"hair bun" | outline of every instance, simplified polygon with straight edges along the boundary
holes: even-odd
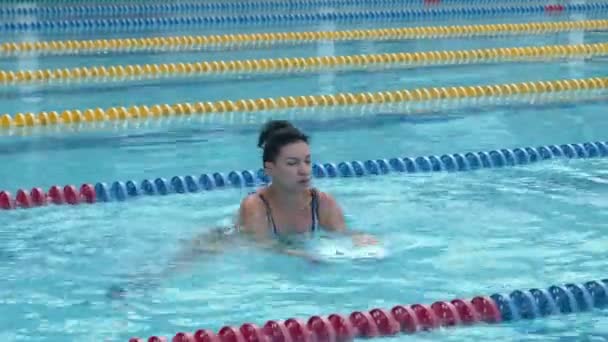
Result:
[[[263,148],[263,147],[273,134],[280,130],[287,128],[295,128],[289,121],[283,120],[271,120],[266,123],[263,127],[259,136],[258,143],[258,147]]]

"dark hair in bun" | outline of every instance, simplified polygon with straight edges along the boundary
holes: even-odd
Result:
[[[258,139],[258,147],[263,148],[263,162],[274,162],[282,147],[289,144],[297,142],[303,142],[308,143],[309,137],[303,133],[289,122],[285,120],[271,120],[263,126]]]

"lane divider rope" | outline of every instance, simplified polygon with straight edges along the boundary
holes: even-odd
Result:
[[[97,66],[56,69],[5,71],[0,70],[0,85],[17,85],[34,83],[67,82],[120,82],[151,79],[185,77],[199,77],[208,75],[227,74],[274,73],[361,70],[373,67],[388,68],[427,65],[442,65],[492,62],[543,61],[554,59],[604,56],[608,54],[608,43],[597,43],[595,44],[558,45],[459,50],[447,50],[357,55],[329,56],[320,56],[301,58],[289,58],[205,61],[189,63],[137,64],[127,65]]]
[[[216,11],[237,11],[315,9],[322,7],[331,7],[380,6],[392,6],[397,5],[401,7],[408,6],[473,5],[501,5],[513,3],[528,4],[535,1],[527,0],[500,0],[500,2],[489,0],[405,0],[292,0],[288,1],[261,1],[239,2],[201,2],[179,3],[163,3],[157,2],[142,4],[127,3],[100,5],[80,5],[72,4],[68,6],[36,7],[29,7],[21,4],[14,7],[0,7],[0,16],[21,16],[32,15],[47,17],[73,15],[77,16],[90,15],[112,15],[110,16],[165,14],[170,13],[177,14]]]
[[[494,24],[439,26],[406,27],[360,30],[252,33],[199,36],[188,36],[125,38],[94,40],[64,40],[29,42],[8,42],[0,43],[0,56],[18,56],[26,54],[49,55],[73,55],[89,53],[151,51],[195,51],[207,47],[231,46],[294,44],[324,41],[388,40],[457,37],[491,36],[500,35],[525,35],[564,32],[579,30],[588,31],[608,30],[608,20],[586,20],[578,21],[544,22]]]
[[[594,77],[596,78],[552,80],[490,85],[421,88],[409,90],[390,90],[381,92],[343,93],[325,95],[291,96],[272,98],[242,99],[234,101],[224,100],[209,102],[186,103],[146,105],[136,105],[129,107],[111,107],[106,109],[66,110],[60,114],[56,111],[35,113],[18,113],[13,116],[6,114],[0,116],[0,128],[44,126],[62,124],[76,124],[107,121],[121,121],[135,119],[156,119],[166,117],[216,113],[253,112],[316,107],[325,108],[344,106],[427,101],[487,97],[503,97],[547,93],[558,93],[574,91],[605,90],[608,86],[608,77]]]
[[[215,26],[223,24],[231,25],[236,24],[246,25],[261,24],[268,24],[273,25],[280,24],[291,25],[297,23],[314,23],[324,21],[341,22],[382,20],[387,21],[393,20],[404,21],[439,19],[443,20],[447,17],[462,18],[513,15],[536,15],[543,14],[556,15],[570,13],[583,13],[590,12],[597,14],[605,12],[608,8],[608,3],[584,3],[580,4],[521,6],[482,7],[418,9],[384,10],[373,11],[323,12],[289,14],[263,14],[220,16],[199,16],[124,18],[92,19],[49,21],[33,21],[5,22],[0,25],[0,32],[75,30],[81,32],[85,30],[116,29],[122,30],[155,29],[174,26],[185,27]]]
[[[590,20],[577,22],[553,22],[541,23],[472,25],[468,26],[439,26],[395,28],[364,30],[336,31],[261,33],[225,35],[195,36],[154,37],[146,38],[124,38],[104,40],[79,40],[24,42],[10,42],[0,43],[0,56],[7,57],[25,55],[75,55],[108,52],[167,51],[177,52],[182,51],[197,51],[207,47],[238,46],[243,47],[288,44],[300,44],[326,40],[339,41],[416,39],[450,37],[467,37],[491,35],[543,34],[579,30],[606,30],[608,26],[608,20]]]
[[[523,95],[496,97],[474,97],[443,100],[415,101],[395,103],[375,103],[352,106],[332,107],[309,107],[292,110],[288,108],[270,111],[217,113],[197,116],[189,115],[156,117],[152,120],[128,120],[73,123],[69,125],[61,125],[26,127],[11,127],[4,130],[0,129],[0,136],[16,136],[23,137],[33,135],[87,133],[101,130],[107,132],[137,131],[142,132],[164,130],[168,128],[175,129],[189,129],[194,125],[206,127],[206,125],[235,125],[239,127],[250,127],[260,125],[272,119],[283,119],[291,121],[308,121],[328,123],[333,121],[350,120],[357,118],[356,125],[374,117],[380,120],[389,120],[416,122],[424,122],[428,120],[451,120],[460,118],[472,113],[478,115],[491,109],[498,110],[503,109],[510,110],[529,109],[531,102],[538,110],[559,110],[562,104],[577,104],[581,105],[602,103],[608,99],[608,92],[600,90],[545,93],[532,93]]]
[[[87,0],[3,0],[0,4],[0,8],[22,7],[33,6],[32,5],[50,7],[81,6],[85,5],[90,6],[115,6],[134,5],[142,6],[141,3],[158,5],[161,4],[175,6],[175,4],[168,4],[160,0],[107,0],[103,1]],[[405,4],[427,4],[431,5],[448,4],[452,5],[487,4],[496,4],[497,0],[401,0]],[[205,5],[212,9],[226,9],[253,6],[263,6],[259,3],[287,3],[287,1],[277,0],[274,1],[262,0],[248,2],[238,1],[228,3],[224,2],[210,2]],[[343,1],[336,4],[349,3],[365,3],[371,0],[315,0],[303,1],[301,0],[297,3],[302,3],[303,6],[308,6],[309,3],[331,3],[328,1]],[[528,3],[530,0],[499,0],[506,3],[515,2]],[[199,4],[196,2],[180,3],[181,6],[188,6],[188,4]],[[379,2],[391,0],[374,0]]]
[[[400,173],[460,172],[509,167],[531,164],[554,159],[584,159],[608,157],[608,142],[589,142],[533,147],[505,148],[480,152],[472,152],[401,158],[397,157],[362,161],[345,161],[337,163],[314,163],[312,167],[312,177],[318,179],[355,178]],[[233,188],[251,188],[269,183],[269,179],[262,168],[255,170],[205,173],[199,176],[190,175],[184,176],[175,176],[169,179],[160,177],[153,179],[145,179],[139,183],[135,181],[115,181],[110,184],[103,182],[93,184],[83,184],[79,188],[73,185],[53,186],[46,192],[38,186],[30,190],[18,189],[14,198],[9,191],[0,191],[0,209],[31,208],[51,204],[67,204],[74,205],[99,202],[123,201],[142,196],[197,193],[204,191]]]
[[[496,324],[518,320],[526,320],[537,319],[553,315],[585,312],[605,308],[608,304],[608,279],[586,281],[582,283],[569,283],[562,285],[552,285],[544,289],[534,288],[527,290],[516,290],[507,295],[496,293],[489,296],[477,296],[469,300],[455,299],[448,301],[437,301],[431,304],[396,305],[390,309],[374,308],[370,310],[355,311],[343,316],[337,313],[326,316],[314,315],[305,320],[290,318],[283,321],[269,319],[262,328],[252,323],[246,323],[239,326],[223,326],[217,333],[206,329],[200,329],[193,333],[178,332],[171,340],[172,342],[269,341],[303,341],[338,342],[417,333],[436,329],[481,324]],[[152,336],[147,339],[148,342],[168,342],[166,337]],[[128,342],[144,342],[144,339],[132,338]]]

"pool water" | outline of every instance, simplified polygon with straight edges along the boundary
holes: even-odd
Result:
[[[221,326],[324,314],[444,300],[602,278],[608,240],[604,227],[608,219],[608,161],[601,159],[557,160],[522,166],[453,173],[392,174],[358,178],[316,179],[315,186],[334,195],[344,209],[349,227],[375,235],[381,242],[381,254],[375,257],[351,247],[348,241],[315,238],[305,246],[318,255],[338,249],[346,255],[316,263],[257,250],[237,240],[227,244],[223,253],[201,256],[179,273],[159,277],[189,240],[216,227],[230,225],[242,198],[254,189],[235,188],[180,195],[140,197],[126,201],[74,206],[49,206],[0,212],[0,304],[0,339],[4,341],[125,341],[134,336],[172,336],[177,332],[204,328],[217,331]],[[262,152],[255,147],[259,126],[272,114],[259,117],[249,113],[246,120],[215,119],[94,128],[18,130],[0,135],[0,189],[14,190],[59,185],[146,179],[260,168]],[[484,151],[496,149],[608,140],[605,95],[590,100],[561,103],[469,106],[452,110],[438,109],[431,115],[405,115],[397,110],[390,113],[329,110],[300,115],[298,110],[274,115],[289,118],[310,135],[314,162],[332,162]],[[224,77],[121,83],[10,87],[0,86],[2,112],[11,113],[264,97],[389,90],[422,87],[488,84],[605,76],[605,59],[598,59],[406,68],[380,71],[324,72],[298,75],[248,76],[243,79]],[[309,44],[302,46],[192,53],[111,54],[87,57],[0,58],[0,70],[230,59],[309,56],[605,42],[604,32],[550,34],[518,37]],[[390,338],[397,340],[482,340],[605,341],[608,334],[608,311],[596,311],[495,325],[452,328]],[[194,32],[198,34],[243,32],[236,27]],[[71,36],[46,34],[26,39],[75,39]],[[433,21],[414,25],[479,23],[474,19],[455,22]],[[549,20],[545,17],[502,18],[514,22]],[[156,36],[158,32],[136,32],[137,36]],[[106,37],[101,31],[86,39]],[[320,25],[305,30],[329,29]],[[300,30],[294,26],[275,30]]]

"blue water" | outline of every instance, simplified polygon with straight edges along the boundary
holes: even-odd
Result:
[[[169,265],[183,243],[216,226],[229,225],[242,198],[252,189],[229,189],[195,194],[137,198],[127,202],[41,208],[0,212],[0,304],[0,338],[4,341],[125,341],[132,336],[173,335],[177,332],[252,322],[262,325],[266,320],[298,317],[436,301],[603,278],[607,241],[604,227],[608,217],[608,161],[596,160],[557,160],[526,166],[461,173],[397,174],[356,179],[317,180],[315,185],[336,197],[346,213],[349,226],[376,235],[386,254],[382,259],[335,260],[317,265],[298,259],[264,253],[236,240],[225,253],[201,259],[180,273],[162,278],[155,275]],[[607,140],[606,95],[563,103],[471,104],[453,109],[434,108],[434,114],[406,115],[405,108],[348,109],[199,117],[178,121],[155,121],[118,126],[68,127],[1,132],[0,139],[0,189],[14,190],[59,185],[133,180],[260,168],[261,152],[255,146],[259,126],[270,116],[290,118],[312,137],[313,158],[318,163],[450,153],[603,140]],[[2,112],[13,113],[194,101],[387,90],[419,87],[488,84],[565,78],[606,77],[605,58],[588,60],[468,65],[375,71],[284,75],[164,81],[140,83],[26,87],[0,90]],[[348,54],[603,42],[606,34],[596,32],[515,37],[317,44],[271,49],[213,52],[1,59],[0,68],[9,70],[119,64]],[[482,325],[434,331],[395,339],[434,340],[603,341],[608,335],[608,311],[595,312],[490,326]],[[105,294],[114,285],[129,289],[124,299],[110,301]],[[311,241],[312,252],[333,242],[349,250],[348,241]],[[194,32],[198,34],[241,32],[225,28]],[[22,39],[59,39],[66,36],[55,34]],[[547,17],[510,18],[521,22],[543,20]],[[366,23],[377,28],[383,23]],[[101,33],[86,38],[106,37]]]

